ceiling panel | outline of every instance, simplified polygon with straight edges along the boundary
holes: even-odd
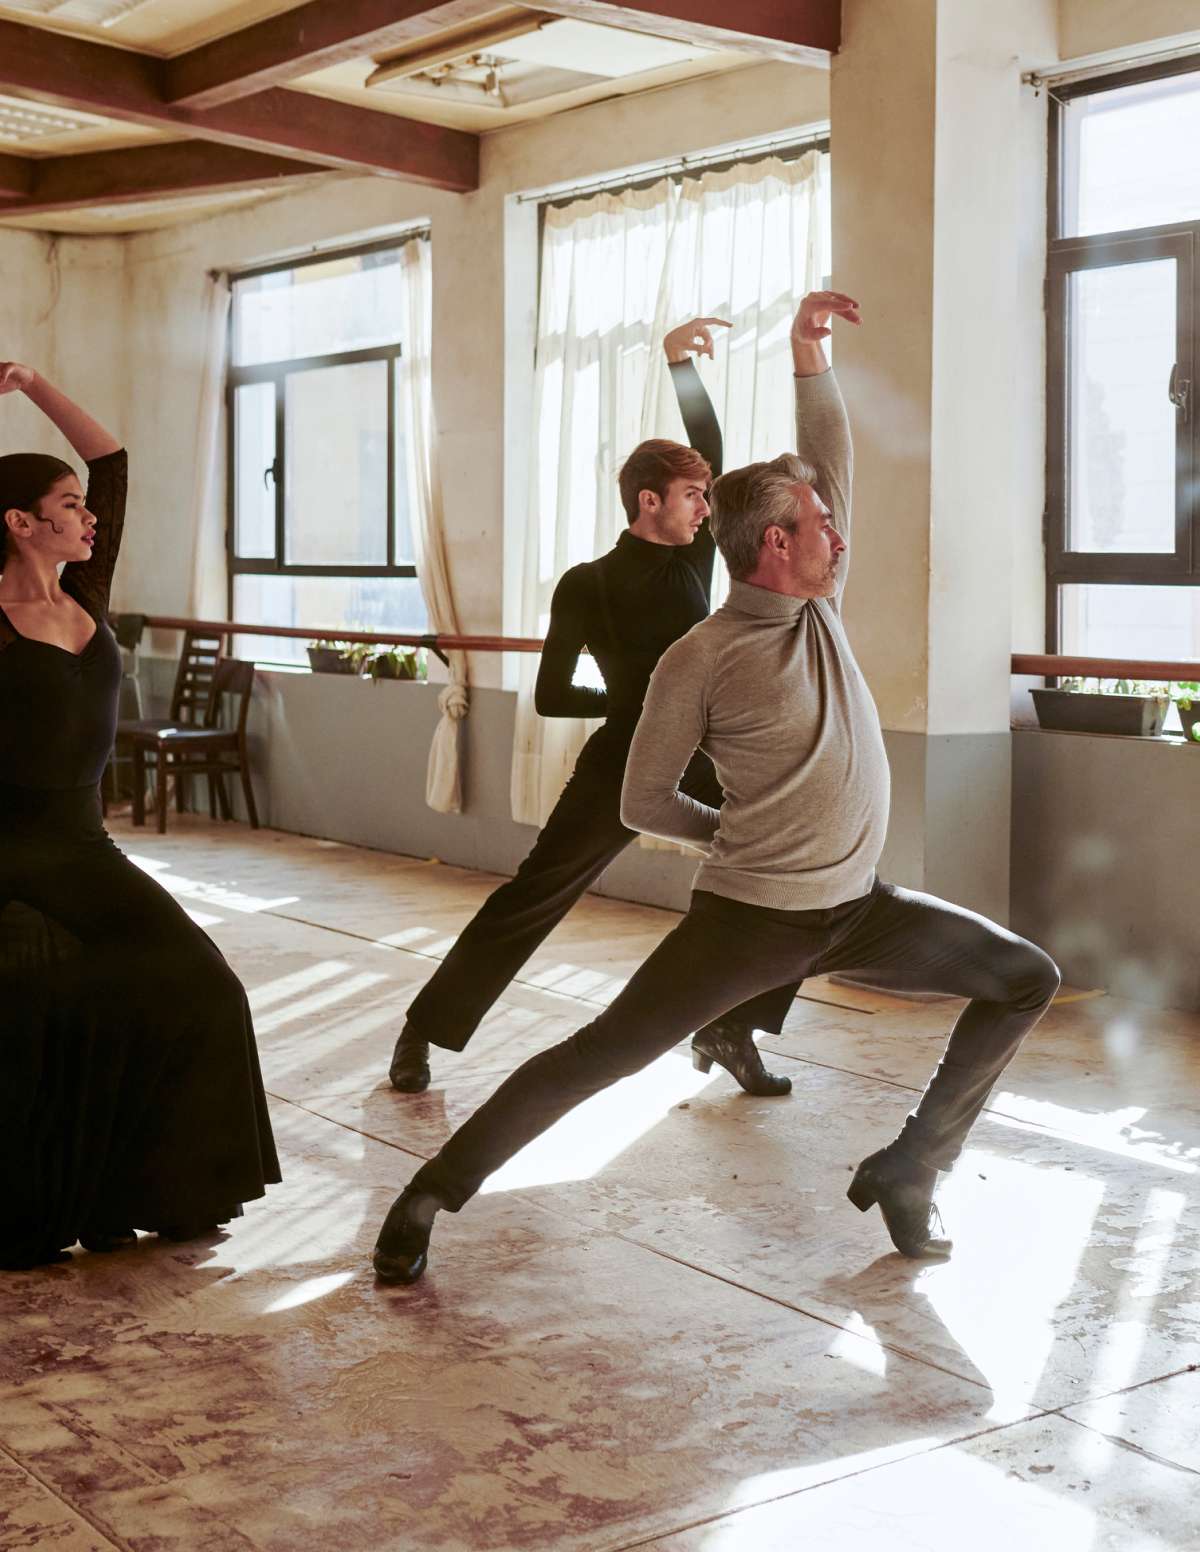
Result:
[[[615,96],[631,94],[760,63],[752,56],[728,52],[712,52],[671,65],[616,79],[603,78],[592,85],[500,110],[440,99],[429,94],[411,95],[401,90],[366,86],[367,77],[377,68],[375,60],[364,59],[333,66],[290,83],[293,88],[363,107],[460,129],[482,133],[530,121]]]
[[[194,47],[263,19],[295,8],[304,0],[2,0],[0,16],[46,26],[110,44],[117,44],[167,56]]]
[[[171,133],[115,121],[77,110],[60,110],[31,101],[0,94],[0,152],[35,158],[78,152],[105,150],[179,138]]]

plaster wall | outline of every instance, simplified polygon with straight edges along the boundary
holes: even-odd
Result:
[[[1058,52],[1062,59],[1070,60],[1117,50],[1126,51],[1143,47],[1160,47],[1200,40],[1200,13],[1195,0],[1058,0]]]

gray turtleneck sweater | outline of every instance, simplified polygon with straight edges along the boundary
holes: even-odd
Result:
[[[726,603],[667,650],[655,670],[627,762],[621,816],[628,826],[707,851],[693,887],[765,907],[792,910],[828,908],[865,895],[871,889],[888,822],[890,778],[877,711],[846,637],[839,610],[850,550],[846,552],[834,598],[800,599],[735,580]],[[852,449],[844,406],[832,370],[817,376],[795,379],[798,452],[818,470],[817,488],[837,529],[849,544]],[[719,812],[678,791],[680,777],[698,746],[711,757],[727,799]]]

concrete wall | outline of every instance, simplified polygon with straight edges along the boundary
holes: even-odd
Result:
[[[1160,1006],[1200,1009],[1200,869],[1196,864],[1192,818],[1200,808],[1200,750],[1178,742],[1018,730],[1013,732],[1012,926],[1038,942],[1059,960],[1070,983],[1102,987],[1131,999]]]

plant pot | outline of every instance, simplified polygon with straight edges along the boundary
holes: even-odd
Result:
[[[1038,688],[1031,690],[1040,727],[1052,730],[1131,736],[1155,737],[1160,734],[1169,703],[1167,696],[1148,696]]]
[[[368,670],[371,676],[376,679],[406,680],[411,681],[418,679],[416,654],[405,654],[396,661],[386,658],[380,658],[371,662]]]
[[[342,656],[341,650],[333,648],[308,646],[306,650],[312,672],[352,675],[357,672],[353,663]]]
[[[1190,709],[1185,710],[1182,705],[1177,706],[1182,726],[1183,736],[1188,742],[1200,744],[1200,694],[1192,701]]]

